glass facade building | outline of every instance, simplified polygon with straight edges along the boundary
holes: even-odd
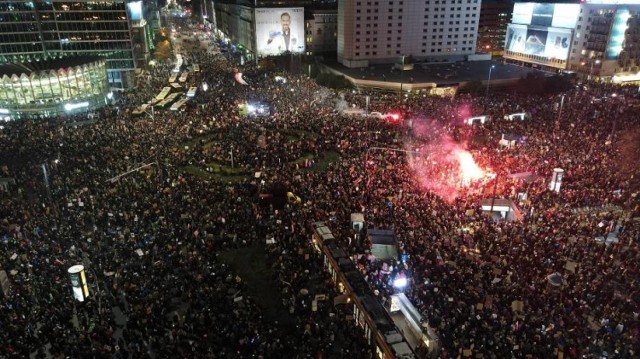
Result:
[[[105,58],[109,81],[113,87],[131,87],[135,68],[130,21],[125,0],[99,1],[60,1],[56,0],[42,1],[0,1],[0,64],[30,62],[60,58],[72,55],[78,56],[99,55]]]
[[[19,64],[0,65],[0,114],[14,118],[32,118],[53,116],[63,113],[71,113],[79,111],[86,111],[104,106],[109,89],[107,74],[106,61],[98,56],[86,57],[69,57],[61,59]]]

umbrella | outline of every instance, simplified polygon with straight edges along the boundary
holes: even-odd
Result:
[[[563,283],[563,279],[560,273],[556,272],[547,276],[547,279],[549,283],[550,284],[557,287],[562,285]]]

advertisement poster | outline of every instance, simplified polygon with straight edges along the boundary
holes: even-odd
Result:
[[[514,3],[512,18],[512,24],[530,25],[544,27],[554,27],[574,29],[576,25],[580,9],[580,4],[565,4],[535,3],[530,2],[522,3]]]
[[[580,9],[580,4],[563,4],[559,3],[554,5],[554,12],[553,21],[551,25],[552,27],[561,28],[575,29],[579,15]]]
[[[615,16],[613,20],[613,23],[611,28],[609,42],[606,49],[606,59],[617,59],[624,47],[625,43],[625,34],[628,27],[628,21],[631,16],[630,11],[625,7],[616,10]]]
[[[527,38],[527,26],[523,25],[517,25],[509,24],[507,31],[506,39],[505,50],[520,53],[524,53],[525,49],[525,42]]]
[[[528,25],[531,23],[531,19],[533,10],[534,3],[521,3],[519,2],[514,4],[513,12],[512,17],[512,23],[517,24],[521,24]]]
[[[522,54],[539,56],[551,59],[555,59],[566,60],[569,55],[570,43],[572,36],[572,30],[557,28],[542,28],[530,26],[510,24],[507,29],[507,34],[505,46],[505,50]]]
[[[547,40],[545,48],[545,57],[552,59],[557,59],[566,60],[569,55],[569,48],[571,36],[571,31],[566,29],[549,28],[547,34]]]
[[[542,3],[535,3],[532,8],[531,25],[546,27],[551,26],[553,20],[554,10],[554,4]]]
[[[262,56],[277,55],[288,52],[297,53],[304,53],[305,48],[304,27],[304,8],[256,8],[255,12],[256,30],[256,45],[258,56]]]
[[[127,5],[128,10],[130,19],[132,21],[138,21],[142,20],[142,1],[135,1],[133,2],[128,2]]]
[[[545,54],[545,48],[547,40],[547,31],[539,29],[531,28],[527,28],[527,36],[525,44],[525,49],[524,53],[530,55],[536,55],[541,56]]]

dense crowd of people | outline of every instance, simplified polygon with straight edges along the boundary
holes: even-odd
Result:
[[[638,264],[640,230],[638,192],[638,119],[634,114],[634,89],[592,83],[559,97],[519,97],[509,94],[492,94],[489,98],[464,95],[448,98],[353,92],[340,94],[348,104],[365,108],[365,94],[371,97],[371,111],[398,111],[413,122],[393,123],[335,112],[335,103],[342,99],[303,76],[246,65],[242,70],[249,85],[241,85],[232,78],[237,65],[222,56],[212,56],[199,49],[185,55],[188,64],[198,63],[203,71],[190,77],[194,85],[209,84],[181,111],[157,110],[136,118],[131,112],[165,86],[173,64],[162,64],[146,71],[137,91],[121,94],[115,106],[95,113],[97,120],[81,125],[69,119],[49,122],[24,120],[6,124],[0,132],[2,176],[16,179],[16,184],[0,194],[0,263],[9,276],[10,289],[0,302],[0,356],[8,357],[233,358],[374,358],[374,351],[350,315],[352,308],[332,302],[339,294],[311,242],[310,222],[325,221],[348,249],[382,303],[389,303],[394,274],[401,270],[411,279],[406,293],[438,335],[440,358],[459,358],[465,349],[488,358],[518,358],[587,357],[632,358],[640,355]],[[247,283],[221,259],[226,250],[257,246],[263,249],[282,300],[283,320],[268,320],[259,299],[247,295]],[[370,256],[367,228],[393,229],[408,259],[403,263],[384,263]],[[472,184],[446,180],[458,171],[440,150],[448,145],[470,153],[481,168],[495,175]],[[497,220],[481,212],[480,201],[493,195],[518,202],[523,217],[517,221]],[[85,265],[92,296],[82,304],[71,297],[67,270],[73,264]],[[271,116],[246,118],[238,113],[239,104],[254,100],[270,105]],[[366,223],[365,233],[355,241],[349,214],[364,213]],[[560,192],[549,191],[549,179],[556,166],[566,170]],[[216,168],[231,168],[244,179],[227,181],[224,176],[210,176]],[[484,126],[469,126],[463,120],[478,113],[491,116]],[[517,145],[506,149],[497,144],[503,133],[518,135]],[[523,121],[508,121],[503,115],[524,110],[530,115]],[[276,192],[290,192],[301,201],[276,202]],[[561,286],[551,285],[548,277],[558,272],[563,280]],[[527,180],[510,174],[529,172]]]

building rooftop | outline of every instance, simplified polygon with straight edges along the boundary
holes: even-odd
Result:
[[[58,59],[52,59],[40,61],[23,63],[9,63],[0,65],[0,77],[5,75],[10,77],[14,75],[20,76],[23,74],[30,75],[38,72],[62,69],[65,69],[95,62],[105,58],[98,56],[88,55],[86,56],[71,56]]]
[[[402,73],[395,68],[392,72],[393,64],[374,65],[364,68],[349,68],[344,66],[336,61],[327,61],[325,65],[343,74],[356,80],[382,81],[393,83],[402,82],[406,84],[434,83],[438,86],[448,86],[473,81],[487,81],[489,76],[489,70],[491,66],[495,66],[491,71],[491,81],[511,81],[519,79],[536,70],[492,60],[472,61],[433,64],[419,63],[414,64],[413,70],[406,70]]]

